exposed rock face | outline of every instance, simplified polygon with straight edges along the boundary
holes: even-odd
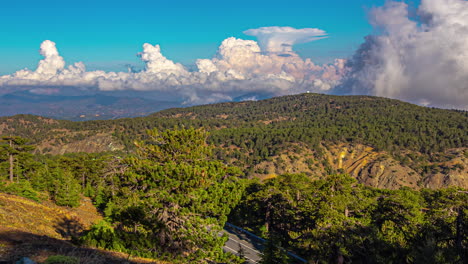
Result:
[[[105,133],[100,133],[77,141],[72,141],[68,143],[56,144],[48,144],[39,146],[43,150],[47,150],[47,153],[53,154],[53,155],[69,153],[76,153],[80,152],[95,153],[112,151],[123,150],[124,146],[118,142],[111,136]]]
[[[413,169],[401,165],[394,160],[390,158],[380,161],[374,161],[370,163],[364,168],[360,171],[351,173],[351,175],[356,177],[363,184],[375,187],[383,188],[396,189],[402,186],[406,186],[414,188],[417,188],[420,177]]]
[[[366,185],[381,188],[397,189],[403,186],[414,188],[440,188],[450,186],[468,187],[468,166],[467,149],[454,149],[447,151],[447,157],[452,157],[445,161],[428,163],[426,167],[430,167],[437,168],[433,171],[422,168],[417,170],[408,164],[404,164],[385,152],[377,152],[373,148],[357,144],[344,144],[326,148],[333,165],[335,169],[340,169],[354,177],[360,182]],[[444,168],[440,172],[438,168]]]
[[[285,173],[304,173],[317,177],[322,177],[329,173],[330,168],[338,172],[347,173],[356,178],[359,182],[368,186],[381,188],[396,189],[404,186],[416,189],[423,188],[435,189],[450,186],[456,186],[468,188],[468,149],[453,149],[447,152],[448,160],[441,162],[434,162],[427,164],[427,168],[436,168],[432,171],[422,168],[412,168],[411,163],[405,164],[399,161],[386,152],[378,152],[371,147],[359,144],[326,144],[322,146],[324,153],[322,157],[317,157],[316,151],[295,143],[292,148],[287,148],[284,153],[274,157],[255,166],[252,176],[258,177],[262,179]]]
[[[417,172],[410,168],[401,164],[386,153],[382,152],[376,152],[373,148],[358,144],[347,145],[332,146],[327,149],[329,157],[334,159],[332,163],[336,169],[340,169],[354,177],[360,182],[366,185],[376,187],[383,188],[396,189],[402,186],[417,188],[420,177]]]
[[[437,163],[438,167],[445,168],[441,171],[436,173],[432,173],[425,177],[422,182],[424,187],[435,189],[444,187],[449,186],[458,186],[464,188],[468,188],[468,149],[454,149],[449,151],[450,154],[455,157],[445,162]]]

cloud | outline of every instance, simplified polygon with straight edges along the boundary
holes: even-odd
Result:
[[[143,51],[137,54],[145,64],[145,70],[122,72],[88,71],[83,63],[77,62],[67,67],[54,42],[47,40],[41,44],[40,53],[44,58],[39,62],[36,70],[23,69],[10,75],[0,76],[0,94],[22,89],[37,93],[56,93],[64,87],[73,87],[79,91],[127,92],[131,91],[184,101],[187,104],[211,103],[239,98],[252,98],[300,93],[305,91],[340,94],[363,94],[389,97],[431,106],[468,109],[468,0],[422,0],[415,15],[410,16],[406,3],[389,1],[382,7],[372,9],[369,15],[370,21],[375,30],[374,34],[368,36],[350,60],[337,59],[331,64],[317,65],[310,58],[302,59],[293,49],[294,45],[327,37],[327,33],[321,29],[311,28],[296,29],[291,27],[263,27],[244,31],[245,35],[256,36],[259,42],[231,37],[223,40],[213,58],[197,59],[195,69],[190,69],[165,57],[159,45],[143,44]]]
[[[201,59],[197,60],[197,66],[200,72],[211,73],[224,73],[230,75],[231,79],[243,80],[262,79],[269,78],[286,80],[292,83],[301,83],[305,82],[312,85],[316,79],[320,79],[324,82],[337,84],[345,70],[345,65],[344,60],[338,59],[331,65],[324,65],[320,66],[315,64],[309,59],[303,59],[298,55],[292,51],[287,54],[270,53],[261,49],[257,42],[250,40],[244,40],[231,37],[223,41],[218,49],[216,56],[212,59]]]
[[[347,63],[352,69],[341,86],[336,89],[335,93],[367,94],[395,98],[426,105],[450,108],[468,109],[468,2],[463,0],[422,0],[417,10],[418,19],[411,19],[408,10],[408,6],[402,2],[387,2],[384,7],[374,8],[370,13],[370,21],[378,33],[367,37],[352,59]]]
[[[42,93],[51,92],[53,87],[77,87],[84,90],[97,90],[106,92],[119,91],[143,91],[181,99],[187,104],[212,103],[222,101],[230,101],[240,96],[251,93],[267,94],[271,96],[298,93],[308,91],[325,91],[336,85],[345,71],[345,63],[341,60],[336,60],[335,64],[318,66],[309,59],[303,60],[288,47],[288,54],[283,54],[262,50],[256,41],[239,39],[231,37],[224,40],[219,47],[216,55],[210,59],[200,59],[196,61],[197,70],[189,70],[182,65],[166,58],[162,53],[159,45],[143,44],[143,51],[137,54],[145,64],[145,69],[141,71],[116,72],[88,71],[83,63],[79,62],[66,67],[63,58],[59,55],[54,42],[47,40],[42,43],[40,52],[44,59],[40,61],[36,71],[25,69],[12,74],[0,77],[0,90],[10,91],[12,87]],[[289,45],[312,38],[312,32],[324,32],[319,30],[271,27],[256,30],[266,31],[270,29],[269,38],[276,42],[281,41]]]
[[[39,74],[55,75],[58,71],[63,69],[65,65],[65,61],[59,54],[54,42],[47,40],[41,44],[40,49],[40,54],[45,58],[39,62],[36,72]]]
[[[7,88],[16,87],[28,89],[32,86],[38,86],[38,88],[45,86],[85,86],[90,84],[90,80],[96,78],[88,76],[91,73],[86,73],[85,65],[80,62],[74,64],[65,69],[65,60],[60,56],[55,43],[49,40],[45,40],[40,47],[40,53],[45,59],[40,60],[36,70],[34,71],[27,69],[20,70],[11,75],[0,76],[0,87],[4,89]]]
[[[140,58],[146,63],[146,73],[159,73],[181,75],[185,75],[187,72],[183,66],[168,59],[162,55],[159,45],[153,45],[146,43],[143,46],[143,52],[139,53]]]
[[[34,88],[28,91],[34,94],[45,95],[50,95],[57,94],[61,91],[57,88]]]
[[[290,27],[263,27],[255,29],[250,29],[243,32],[244,34],[257,37],[259,44],[262,48],[263,51],[270,52],[274,52],[283,53],[292,52],[292,48],[294,44],[310,42],[316,40],[326,37],[325,31],[315,28],[309,28],[297,29]]]

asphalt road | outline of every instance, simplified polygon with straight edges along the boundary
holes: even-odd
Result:
[[[249,236],[245,233],[241,232],[233,227],[226,226],[223,232],[230,236],[224,247],[224,250],[238,255],[242,247],[243,254],[248,263],[258,263],[261,258],[261,250],[263,246],[263,241],[260,239],[255,237]]]
[[[223,231],[223,232],[227,234],[229,238],[224,247],[224,251],[233,253],[240,256],[239,252],[242,251],[244,257],[249,264],[258,263],[261,259],[261,252],[265,244],[265,240],[243,229],[228,223],[227,222]],[[286,252],[289,256],[292,263],[307,263],[307,261],[291,252]]]

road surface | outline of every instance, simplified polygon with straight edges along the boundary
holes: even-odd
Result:
[[[223,231],[223,232],[227,234],[229,238],[224,247],[224,251],[234,253],[232,254],[240,255],[239,252],[242,251],[247,263],[252,264],[258,263],[261,259],[261,252],[263,248],[266,241],[263,239],[239,227],[233,225],[227,222]],[[288,256],[290,257],[291,263],[307,263],[307,261],[291,252],[287,252]]]
[[[252,234],[247,233],[241,229],[229,224],[226,224],[224,231],[228,236],[229,238],[224,247],[225,251],[238,255],[242,247],[243,254],[247,262],[253,264],[259,262],[261,258],[261,251],[263,248],[263,244],[264,240]]]

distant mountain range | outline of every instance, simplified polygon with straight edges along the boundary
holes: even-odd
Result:
[[[29,114],[42,116],[57,119],[77,121],[100,120],[145,116],[169,108],[189,106],[180,101],[163,99],[163,100],[156,99],[151,93],[137,92],[133,93],[125,92],[114,92],[110,93],[102,92],[85,92],[70,88],[68,89],[61,89],[59,93],[48,94],[42,93],[37,93],[36,89],[17,91],[4,94],[0,94],[0,116],[10,116],[20,114]],[[263,100],[274,96],[272,94],[264,93],[248,93],[232,99],[234,102]],[[52,89],[41,89],[46,91]]]
[[[8,116],[20,114],[30,114],[59,119],[63,119],[77,121],[114,119],[119,118],[144,116],[165,109],[181,105],[177,102],[160,101],[156,100],[138,97],[127,97],[113,96],[104,94],[76,95],[54,95],[38,94],[28,91],[20,91],[0,96],[0,116]]]

